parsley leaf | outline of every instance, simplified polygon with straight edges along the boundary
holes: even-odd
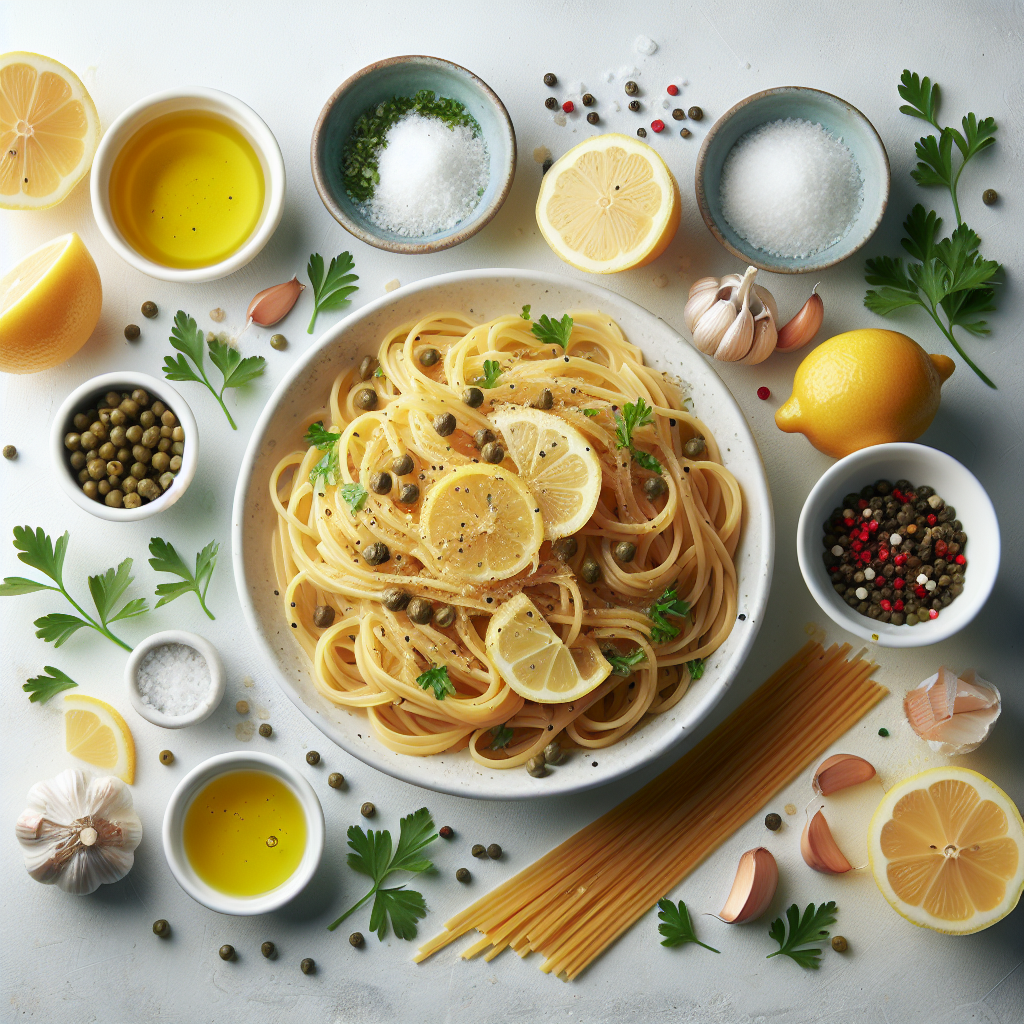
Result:
[[[455,688],[449,677],[447,666],[438,666],[434,665],[416,678],[416,683],[425,690],[433,688],[435,699],[444,700],[447,695],[456,693]]]
[[[774,919],[768,934],[779,944],[780,949],[768,955],[768,959],[782,954],[788,956],[804,968],[819,969],[821,949],[803,949],[799,948],[827,937],[829,933],[826,928],[835,922],[836,905],[833,900],[816,908],[813,903],[808,905],[802,917],[796,904],[791,905],[785,913],[789,924],[789,935],[786,937],[786,929],[781,918]]]
[[[378,365],[374,371],[374,377],[381,379],[385,379],[385,375],[383,369]]]
[[[312,468],[309,475],[309,482],[313,483],[321,477],[328,486],[336,486],[340,473],[340,465],[337,450],[331,447],[324,455]]]
[[[358,280],[358,275],[348,273],[354,268],[354,262],[350,253],[345,251],[332,259],[325,275],[323,257],[317,252],[310,256],[307,268],[307,274],[313,289],[314,307],[307,333],[312,335],[318,314],[323,311],[338,309],[350,303],[349,296],[357,290],[359,286],[352,283]]]
[[[631,675],[635,666],[646,661],[646,654],[640,646],[628,654],[620,654],[617,649],[610,648],[604,652],[605,659],[612,665],[612,675],[627,676]]]
[[[678,598],[675,585],[662,595],[649,610],[649,617],[653,623],[651,630],[651,640],[655,643],[665,643],[670,641],[678,635],[680,630],[666,619],[667,614],[678,617],[686,617],[689,613],[690,607],[689,603]]]
[[[599,410],[591,408],[586,408],[582,410],[582,411],[585,416],[590,417],[595,417],[599,415]]]
[[[720,953],[720,951],[702,942],[697,939],[691,923],[688,911],[683,901],[679,901],[678,908],[668,898],[662,898],[657,905],[659,909],[658,919],[663,922],[659,926],[659,933],[666,937],[660,942],[664,946],[671,947],[690,943],[694,943],[713,952]]]
[[[563,350],[567,349],[573,325],[573,320],[568,314],[564,314],[560,320],[554,320],[543,314],[539,320],[533,323],[531,330],[534,335],[543,342],[560,346]]]
[[[494,738],[489,746],[489,749],[500,749],[506,747],[513,737],[513,729],[506,723],[489,730],[491,734]]]
[[[197,554],[194,574],[176,551],[172,544],[160,538],[152,538],[149,547],[152,558],[148,561],[154,570],[179,576],[183,582],[157,584],[156,595],[160,599],[155,606],[159,608],[190,592],[196,595],[201,607],[211,620],[216,618],[204,602],[216,564],[219,545],[213,540]]]
[[[172,347],[183,354],[176,357],[166,356],[163,367],[164,376],[171,381],[191,381],[204,384],[216,398],[233,429],[238,429],[223,400],[223,394],[226,389],[241,387],[264,373],[266,362],[262,356],[242,357],[238,351],[225,342],[215,338],[208,343],[211,360],[221,372],[223,380],[219,393],[207,376],[203,365],[205,335],[194,319],[180,309],[175,315],[174,323],[169,340]],[[195,370],[189,363],[189,359],[195,366]]]
[[[615,411],[617,449],[627,448],[632,457],[642,468],[661,474],[663,467],[656,457],[637,448],[633,439],[634,430],[653,423],[653,410],[641,396],[636,403],[625,403],[621,412]]]
[[[687,667],[690,673],[691,681],[697,681],[703,676],[705,669],[705,663],[704,659],[698,658],[687,662]]]
[[[358,483],[347,483],[342,486],[340,493],[342,499],[348,506],[353,517],[363,508],[368,496],[367,490]]]
[[[495,360],[485,360],[483,367],[483,376],[477,379],[475,383],[483,388],[490,389],[496,387],[502,371],[500,363]]]
[[[63,690],[76,687],[78,684],[58,668],[51,666],[45,666],[45,674],[30,679],[21,687],[24,691],[30,693],[30,702],[44,703],[52,697]]]
[[[327,450],[339,441],[342,433],[335,433],[325,429],[322,421],[317,421],[310,425],[305,434],[303,439],[307,445],[316,447],[321,450]]]
[[[531,308],[531,304],[524,304],[522,308],[520,315],[522,319],[529,321],[531,318],[530,312]]]
[[[352,869],[372,878],[374,885],[367,894],[327,928],[333,931],[348,917],[372,898],[374,899],[369,925],[382,941],[387,933],[389,920],[396,936],[401,939],[414,939],[417,933],[417,922],[426,915],[427,908],[423,896],[402,886],[385,889],[381,885],[393,872],[402,871],[418,873],[434,869],[432,862],[421,854],[422,850],[438,837],[429,810],[424,807],[401,819],[398,846],[393,852],[392,835],[386,830],[364,832],[358,825],[348,828],[348,844],[352,851],[346,859]]]

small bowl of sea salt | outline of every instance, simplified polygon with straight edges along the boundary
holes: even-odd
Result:
[[[222,662],[216,649],[210,642],[194,633],[178,630],[169,630],[152,635],[136,647],[127,661],[125,673],[130,699],[136,711],[151,723],[166,728],[181,728],[204,721],[219,704],[225,691],[225,678]]]

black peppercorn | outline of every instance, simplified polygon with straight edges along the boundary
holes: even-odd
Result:
[[[671,113],[673,119],[678,120],[684,120],[686,116],[684,111],[680,108],[674,108]]]
[[[546,174],[553,164],[553,160],[550,158],[546,158],[542,164],[542,174]]]
[[[581,102],[585,107],[589,107],[594,105],[596,101],[594,96],[589,93],[585,93],[582,97]]]
[[[592,111],[587,114],[586,119],[591,125],[595,125],[599,123],[600,119],[598,112]]]
[[[637,100],[633,100],[628,103],[628,107],[630,111],[637,112],[641,110],[641,103]]]
[[[679,133],[682,138],[687,138],[691,137],[691,131],[686,128],[682,128]]]
[[[544,104],[547,109],[554,110],[558,109],[559,105],[558,101],[554,96],[550,96],[545,99]]]
[[[646,138],[647,133],[645,128],[641,127],[642,128],[638,128],[636,133],[638,137],[642,138]]]
[[[543,77],[543,81],[546,86],[551,87],[555,86],[557,83],[557,78],[555,74],[548,72]]]
[[[701,107],[697,106],[693,106],[688,109],[687,113],[689,118],[695,121],[701,121],[704,115]]]
[[[772,812],[765,816],[764,824],[770,831],[777,831],[782,825],[782,817],[777,813]]]

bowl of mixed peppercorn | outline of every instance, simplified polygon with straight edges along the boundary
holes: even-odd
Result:
[[[867,447],[840,460],[824,474],[809,494],[800,516],[797,539],[798,560],[803,577],[819,606],[839,625],[858,636],[893,648],[931,645],[958,632],[977,615],[992,591],[1000,560],[999,526],[992,503],[978,479],[954,458],[935,449],[912,443],[894,443]]]

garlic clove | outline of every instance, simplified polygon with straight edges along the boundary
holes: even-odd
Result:
[[[754,332],[754,321],[749,309],[745,308],[738,313],[733,322],[723,334],[719,343],[714,352],[714,358],[720,361],[728,361],[733,362],[741,360],[750,351]]]
[[[684,323],[688,331],[693,334],[698,321],[716,301],[720,286],[718,280],[713,278],[704,278],[697,282],[691,287],[688,299],[683,312]],[[704,282],[710,282],[710,287],[697,288]]]
[[[912,728],[937,753],[954,756],[974,751],[988,736],[1001,711],[1001,696],[997,688],[978,676],[973,669],[959,677],[945,666],[908,693],[904,701],[905,713]]]
[[[779,324],[779,317],[777,303],[772,293],[766,288],[756,283],[752,290],[753,294],[766,306],[771,315],[772,319],[776,326]]]
[[[770,851],[762,846],[743,853],[741,857],[732,889],[719,917],[729,923],[740,923],[757,919],[766,911],[775,895],[779,876],[777,863]]]
[[[774,321],[771,317],[770,312],[765,308],[762,313],[754,316],[754,330],[750,348],[747,354],[741,361],[744,365],[753,365],[761,362],[768,358],[776,348],[777,333]]]
[[[737,311],[730,300],[718,300],[700,317],[692,331],[692,335],[695,346],[702,352],[708,355],[714,355],[722,338],[737,317]]]
[[[874,777],[876,772],[873,766],[863,758],[850,754],[836,754],[825,759],[817,769],[812,780],[812,787],[815,793],[826,796],[841,790],[867,781]]]
[[[294,305],[305,286],[294,276],[291,280],[270,287],[257,294],[250,303],[246,313],[247,327],[251,322],[261,326],[272,326],[285,317]]]
[[[801,348],[812,340],[822,325],[824,314],[823,300],[813,290],[811,295],[795,316],[779,330],[777,348],[781,351],[791,351]]]
[[[843,854],[836,843],[823,813],[819,810],[805,825],[801,838],[801,853],[805,862],[813,869],[822,873],[841,874],[852,870],[852,866]]]

